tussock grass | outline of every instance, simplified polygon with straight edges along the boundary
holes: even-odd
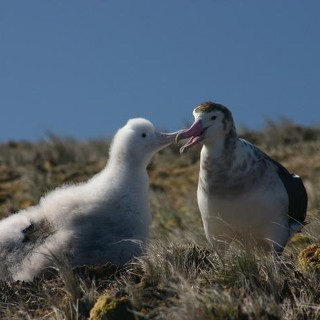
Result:
[[[283,119],[280,123],[268,122],[265,129],[258,132],[245,129],[241,131],[245,138],[259,145],[272,156],[303,177],[306,182],[310,199],[308,222],[302,233],[295,236],[287,246],[280,261],[276,262],[273,257],[257,250],[245,251],[240,243],[233,245],[225,256],[221,256],[207,244],[196,202],[196,188],[198,176],[198,150],[194,149],[180,157],[177,146],[171,146],[158,154],[149,167],[151,182],[151,204],[154,215],[151,233],[152,238],[146,252],[130,264],[121,269],[109,264],[102,266],[81,266],[72,270],[65,257],[53,257],[57,268],[48,271],[30,283],[16,282],[0,283],[0,319],[93,319],[164,319],[168,320],[259,319],[309,319],[320,319],[320,274],[318,270],[318,247],[320,240],[320,128],[303,128]],[[108,144],[104,141],[78,141],[49,135],[47,139],[36,143],[20,142],[8,142],[0,144],[0,217],[4,217],[20,209],[37,203],[42,194],[64,183],[84,181],[100,170],[106,164]]]

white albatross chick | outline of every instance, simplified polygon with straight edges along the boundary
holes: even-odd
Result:
[[[305,221],[307,205],[307,194],[301,178],[288,172],[282,165],[272,159],[255,146],[237,136],[231,112],[221,104],[206,102],[199,105],[193,112],[195,121],[191,128],[179,132],[175,140],[191,138],[181,149],[181,152],[200,142],[203,142],[200,160],[200,169],[197,196],[200,210],[207,239],[219,249],[224,251],[232,240],[238,240],[246,246],[256,245],[267,250],[273,249],[277,254],[281,254],[285,245],[293,233],[301,231]]]
[[[124,264],[140,254],[148,239],[151,216],[149,201],[149,180],[146,168],[154,154],[172,142],[175,135],[157,132],[150,121],[140,118],[129,120],[126,125],[117,132],[111,145],[109,161],[103,170],[85,183],[74,185],[67,185],[56,189],[42,198],[37,206],[27,208],[0,221],[0,280],[19,280],[30,281],[51,263],[50,256],[67,255],[72,266],[104,264],[108,262],[119,265]]]

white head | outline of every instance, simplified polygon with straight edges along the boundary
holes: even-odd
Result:
[[[142,118],[129,119],[125,126],[118,130],[113,140],[110,151],[110,160],[121,161],[129,161],[137,165],[141,164],[146,167],[154,154],[173,142],[176,134],[170,134],[158,132],[150,121]]]
[[[176,139],[177,142],[183,139],[190,138],[186,144],[180,149],[181,152],[202,141],[205,145],[213,143],[219,139],[224,139],[231,136],[236,136],[236,132],[232,115],[228,108],[220,104],[211,102],[204,102],[198,106],[193,110],[193,114],[195,121],[189,129],[182,130],[177,134]]]

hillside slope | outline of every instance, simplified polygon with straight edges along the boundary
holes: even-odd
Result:
[[[196,201],[196,189],[199,165],[199,149],[195,149],[180,156],[176,145],[164,150],[155,157],[149,168],[151,183],[151,202],[154,215],[150,248],[145,256],[121,270],[109,265],[97,267],[80,267],[73,271],[62,261],[56,261],[61,272],[37,279],[32,283],[0,284],[0,319],[86,319],[91,314],[91,319],[292,319],[320,319],[320,156],[320,129],[300,127],[287,121],[277,123],[269,122],[263,131],[240,130],[243,137],[257,144],[265,151],[292,171],[302,176],[308,189],[310,201],[307,219],[309,223],[301,234],[294,237],[286,248],[281,265],[276,265],[271,257],[259,252],[244,252],[239,245],[233,246],[225,257],[218,256],[206,243]],[[0,217],[4,217],[38,202],[41,195],[64,183],[84,181],[103,168],[106,162],[108,144],[104,141],[78,141],[71,139],[63,139],[52,135],[45,141],[34,143],[13,141],[0,144]]]

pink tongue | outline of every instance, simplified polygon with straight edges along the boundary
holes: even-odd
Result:
[[[180,148],[180,153],[184,153],[183,152],[191,147],[196,144],[200,142],[203,138],[201,136],[197,136],[195,137],[191,137],[187,142],[187,143]]]

